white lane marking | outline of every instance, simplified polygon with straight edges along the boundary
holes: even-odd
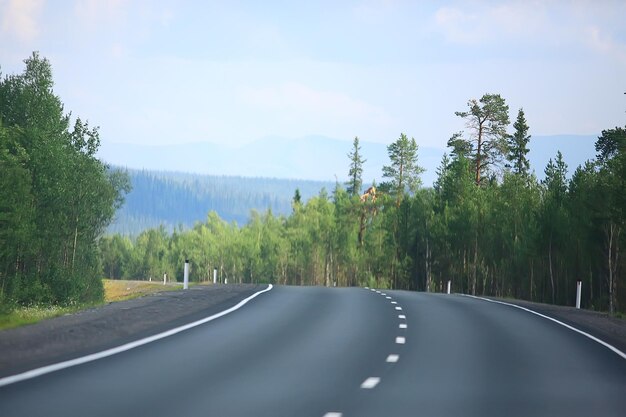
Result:
[[[405,344],[406,339],[404,338],[406,337],[398,336],[400,337],[396,337],[396,344]]]
[[[395,354],[391,354],[387,356],[386,362],[390,363],[394,363],[398,362],[399,358],[399,355]]]
[[[377,294],[381,294],[381,292],[380,291],[376,291]]]
[[[387,299],[391,300],[393,298],[389,296],[386,296],[386,300]]]
[[[407,329],[407,324],[405,323],[400,323],[399,326],[400,329]]]
[[[322,417],[342,417],[342,413],[338,412],[328,412]]]
[[[509,303],[476,296],[461,294],[463,296],[482,300],[487,301],[493,303],[511,306],[554,322],[580,334],[587,337],[592,340],[606,347],[624,359],[626,359],[626,354],[617,348],[601,340],[590,334],[585,332],[565,323],[551,317],[542,314],[527,308],[517,305]]]
[[[401,311],[403,309],[399,306],[397,306],[396,305],[395,310]]]
[[[380,381],[380,378],[378,377],[369,377],[361,384],[361,388],[366,389],[371,389],[375,387]]]
[[[376,292],[376,290],[372,288],[371,291]]]
[[[363,288],[368,289],[370,288],[366,286],[366,287]]]
[[[388,294],[384,293],[381,293],[382,296],[386,296]]]
[[[403,314],[399,314],[398,317],[400,319],[406,319],[406,316]]]
[[[395,301],[391,301],[391,304],[397,304],[397,302]]]
[[[176,334],[209,322],[235,311],[242,307],[250,301],[261,294],[270,291],[274,286],[270,283],[267,288],[251,295],[234,306],[213,315],[185,325],[151,336],[135,341],[116,347],[92,354],[70,360],[38,368],[18,374],[6,377],[0,379],[0,387],[37,377],[46,374],[97,360],[130,350],[135,348]]]

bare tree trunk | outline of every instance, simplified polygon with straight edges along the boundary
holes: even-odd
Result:
[[[75,258],[77,245],[78,225],[78,216],[76,219],[76,223],[74,236],[73,247],[72,258],[71,267],[72,271],[74,270]]]
[[[474,250],[474,259],[473,263],[472,282],[471,293],[472,295],[476,295],[477,272],[478,266],[477,264],[478,260],[478,233],[477,231],[475,235]]]
[[[551,286],[552,302],[552,304],[555,304],[555,289],[553,272],[552,259],[552,236],[550,237],[549,246],[549,270]]]

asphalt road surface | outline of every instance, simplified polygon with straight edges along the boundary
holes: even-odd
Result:
[[[256,417],[445,416],[626,416],[626,360],[599,343],[553,322],[515,308],[461,296],[392,291],[375,291],[361,288],[275,287],[232,313],[178,334],[99,360],[0,387],[0,416],[116,416],[252,416]]]

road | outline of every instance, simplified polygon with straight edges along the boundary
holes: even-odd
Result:
[[[326,417],[375,416],[624,416],[626,411],[626,360],[603,346],[571,330],[521,310],[467,297],[398,291],[378,292],[361,288],[276,287],[231,314],[158,341],[116,355],[0,388],[0,416],[143,416],[269,416]]]

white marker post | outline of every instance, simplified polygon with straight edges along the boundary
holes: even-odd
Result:
[[[188,289],[189,271],[189,260],[187,259],[185,260],[184,271],[184,284],[183,289]]]
[[[163,280],[163,285],[166,285],[167,281],[167,275],[168,274],[164,273]]]
[[[451,294],[451,280],[448,280],[447,283],[447,294]]]
[[[581,303],[581,297],[582,281],[580,280],[577,281],[576,301],[576,308],[579,309],[580,309]]]
[[[213,284],[216,284],[217,282],[217,268],[214,268],[213,273]]]

